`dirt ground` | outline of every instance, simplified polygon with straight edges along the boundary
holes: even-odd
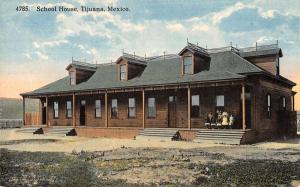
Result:
[[[11,130],[0,130],[0,170],[1,174],[0,181],[0,186],[117,186],[236,186],[292,186],[300,186],[300,138],[265,142],[252,145],[224,145],[169,141],[147,140],[138,140],[99,138],[67,137],[18,133]]]

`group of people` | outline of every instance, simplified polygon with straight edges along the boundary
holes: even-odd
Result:
[[[215,116],[212,111],[208,113],[206,119],[205,126],[210,129],[213,128],[218,128],[222,129],[231,128],[233,127],[235,121],[235,117],[231,114],[230,116],[228,113],[228,112],[217,110]]]

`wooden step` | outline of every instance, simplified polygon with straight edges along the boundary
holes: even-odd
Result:
[[[241,140],[246,131],[245,130],[233,129],[202,129],[198,131],[194,140],[194,142],[206,143],[207,142],[217,143],[230,144],[240,144],[241,142]]]
[[[144,138],[150,139],[153,138],[157,139],[161,138],[163,140],[173,140],[178,131],[178,129],[160,128],[146,128],[139,132],[139,133],[137,137],[136,137],[137,139]]]
[[[68,127],[52,127],[51,129],[50,127],[47,134],[59,135],[68,136],[76,136],[76,132],[74,128]]]
[[[40,127],[26,127],[28,128],[23,128],[16,130],[16,132],[23,133],[38,134],[43,134],[43,129]]]

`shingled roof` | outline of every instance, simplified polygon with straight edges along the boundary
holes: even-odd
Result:
[[[146,62],[145,58],[135,55],[132,55],[127,53],[123,53],[123,54],[117,61],[117,62],[121,60],[121,59],[125,59],[129,62],[128,63],[132,64],[145,65],[148,63]]]
[[[120,81],[118,77],[118,64],[113,64],[98,66],[96,71],[88,81],[75,85],[70,85],[69,77],[68,76],[47,85],[34,91],[22,94],[23,95],[36,95],[52,93],[67,92],[74,92],[88,90],[95,90],[119,88],[133,87],[159,85],[167,85],[184,83],[201,82],[227,80],[240,80],[246,78],[245,74],[254,73],[261,73],[263,70],[231,51],[224,51],[224,52],[209,54],[211,59],[209,69],[192,75],[181,75],[181,67],[180,56],[176,55],[172,55],[172,58],[159,58],[148,61],[143,73],[138,76],[127,81]]]
[[[210,56],[205,48],[203,48],[194,44],[188,42],[186,47],[182,49],[179,53],[180,56],[182,54],[187,50],[193,53],[194,54],[207,57],[209,58]]]

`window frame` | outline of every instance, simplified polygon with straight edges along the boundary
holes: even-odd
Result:
[[[110,114],[111,118],[112,119],[117,119],[118,117],[118,99],[116,98],[112,99],[111,100],[111,116]],[[116,102],[116,114],[117,115],[113,116],[113,103],[114,99]]]
[[[272,110],[272,98],[270,93],[267,93],[266,96],[266,116],[267,118],[271,118]]]
[[[95,107],[94,112],[94,117],[97,118],[102,118],[101,102],[101,99],[95,99],[94,106]],[[99,101],[99,107],[97,107],[97,101]],[[99,116],[97,116],[97,110],[99,110]]]
[[[191,56],[183,56],[183,61],[182,59],[183,63],[182,61],[183,65],[182,69],[183,67],[183,71],[182,71],[184,75],[193,74],[193,57]],[[186,65],[185,61],[186,63],[186,61],[184,60],[188,58],[190,58],[190,64]],[[186,72],[187,68],[185,67],[190,66],[190,72]]]
[[[54,101],[53,104],[53,117],[54,119],[58,119],[59,117],[59,102],[58,101]],[[56,106],[55,108],[56,105],[57,103],[57,117],[56,114]]]
[[[148,98],[147,99],[147,117],[150,118],[156,118],[157,114],[156,105],[156,98],[154,97],[150,97]],[[150,115],[150,111],[149,113],[150,109],[150,107],[154,108],[153,112],[154,110],[154,115]],[[152,99],[154,100],[153,105],[155,106],[149,106],[151,105],[149,104],[151,99]]]
[[[74,71],[69,71],[70,81],[70,85],[76,85],[76,72]],[[74,81],[74,82],[73,83],[73,81]]]
[[[66,100],[66,118],[72,118],[72,106],[73,108],[72,103],[69,99],[67,102]],[[68,103],[70,103],[70,108],[68,108]],[[69,114],[71,115],[68,115]]]
[[[225,107],[225,95],[216,95],[216,99],[215,97],[216,101],[216,107]],[[222,98],[222,100],[221,104],[224,104],[222,105],[218,105],[218,98]]]
[[[120,64],[120,80],[127,80],[127,64]],[[122,71],[122,67],[124,67],[124,71]],[[122,78],[122,76],[124,73],[124,78]]]
[[[191,118],[199,118],[200,116],[200,95],[198,94],[194,94],[196,95],[191,95]],[[194,98],[198,97],[196,98],[198,98],[198,102],[196,104],[193,102]],[[197,106],[197,111],[194,112],[194,110]],[[194,115],[195,114],[197,115]]]
[[[283,96],[281,98],[281,106],[283,110],[286,110],[286,98],[287,97]]]
[[[128,107],[127,112],[128,110],[127,114],[128,118],[136,118],[136,102],[134,97],[130,98],[128,98]],[[131,116],[130,114],[130,110],[131,108],[135,109],[132,111],[134,111],[134,115]],[[133,106],[130,106],[130,100],[133,100],[134,104],[133,102]]]

